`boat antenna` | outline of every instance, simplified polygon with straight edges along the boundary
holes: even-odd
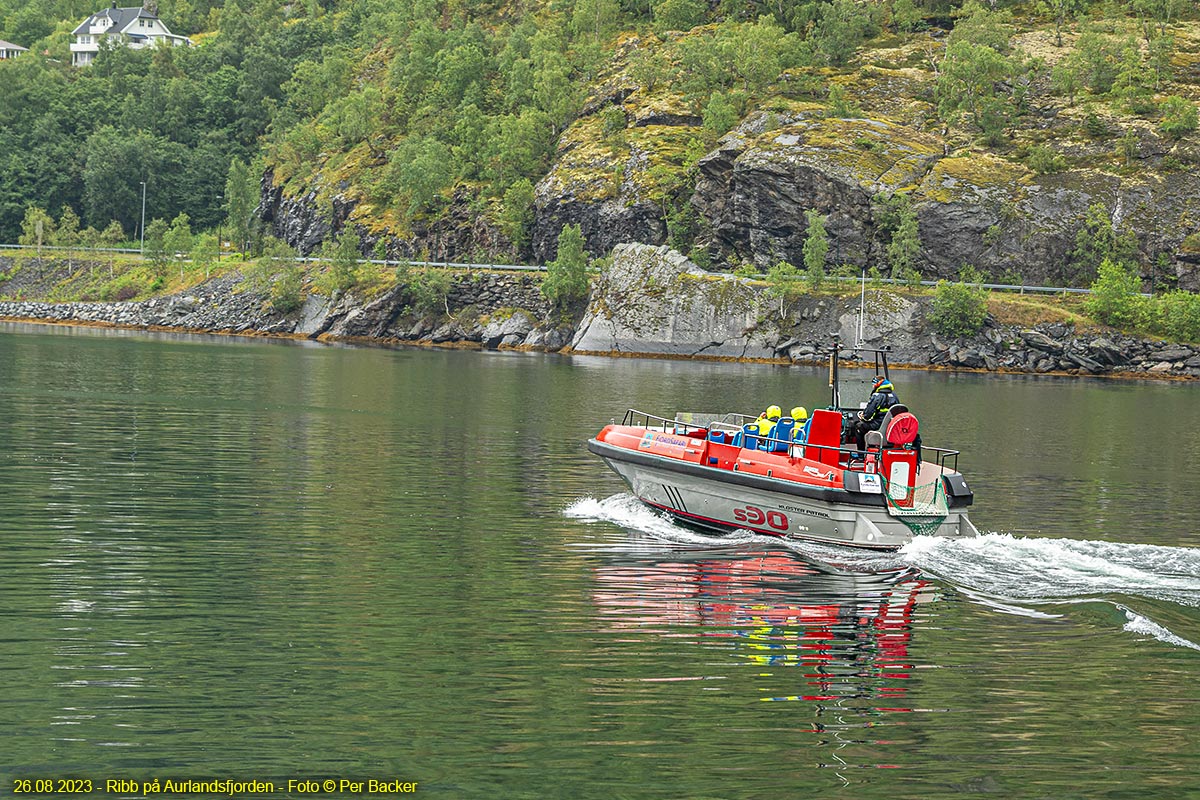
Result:
[[[835,333],[833,336],[833,345],[830,356],[829,375],[829,383],[832,393],[832,403],[831,408],[840,409],[840,399],[839,384],[838,365],[840,344],[839,335]]]
[[[865,309],[866,269],[865,263],[862,268],[859,323],[857,332],[857,336],[855,345],[856,349],[861,347],[864,343],[863,339],[864,331]]]

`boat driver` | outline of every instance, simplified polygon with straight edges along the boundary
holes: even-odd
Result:
[[[900,402],[893,385],[885,376],[876,376],[872,385],[872,393],[866,407],[857,413],[857,419],[854,424],[854,435],[858,450],[865,450],[865,434],[869,431],[878,430],[886,414],[892,407]]]

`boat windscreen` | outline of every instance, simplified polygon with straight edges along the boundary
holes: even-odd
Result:
[[[839,376],[840,380],[839,392],[842,405],[846,408],[856,408],[861,409],[865,407],[869,401],[874,375],[850,376],[843,373]]]
[[[681,424],[698,427],[706,427],[715,422],[720,422],[724,421],[725,414],[716,413],[696,412],[676,412],[674,421]]]

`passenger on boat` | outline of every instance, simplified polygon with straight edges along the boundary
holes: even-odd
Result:
[[[759,417],[756,421],[759,435],[766,437],[771,436],[774,428],[782,415],[781,408],[777,405],[770,405]]]
[[[882,376],[876,376],[872,386],[872,393],[866,407],[858,413],[853,429],[856,444],[859,450],[865,450],[865,436],[868,431],[879,430],[884,417],[889,409],[900,402],[893,385],[888,379]]]
[[[801,443],[806,442],[809,428],[809,418],[806,408],[797,406],[791,409],[791,416],[794,421],[794,426],[792,436],[793,441]]]

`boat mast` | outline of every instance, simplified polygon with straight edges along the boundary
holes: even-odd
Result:
[[[839,372],[840,343],[838,334],[834,334],[833,339],[833,345],[830,356],[829,377],[829,384],[832,393],[831,402],[831,408],[840,409]]]
[[[864,264],[862,271],[861,289],[860,300],[860,308],[859,321],[855,349],[860,348],[864,344],[863,337],[864,331],[865,309],[866,268]]]

